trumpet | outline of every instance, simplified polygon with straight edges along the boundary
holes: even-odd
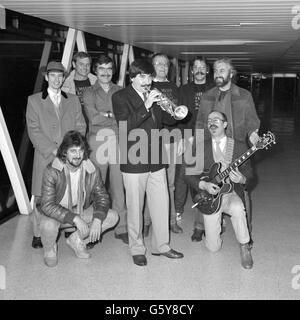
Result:
[[[159,93],[158,94],[159,101],[157,101],[157,103],[164,111],[169,113],[175,120],[181,120],[185,118],[187,116],[188,112],[188,108],[184,105],[180,105],[178,106],[172,101],[164,94],[160,91],[157,88],[152,89]],[[148,94],[152,91],[150,88],[146,88]]]

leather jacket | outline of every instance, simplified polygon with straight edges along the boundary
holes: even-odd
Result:
[[[63,198],[66,191],[67,184],[67,180],[64,168],[64,163],[57,158],[55,158],[46,168],[44,172],[42,188],[42,196],[40,210],[43,214],[60,222],[72,224],[76,214],[67,208],[63,207],[60,203]],[[84,187],[85,199],[82,209],[86,209],[93,204],[94,214],[94,218],[99,218],[102,222],[106,218],[110,203],[109,196],[102,181],[99,169],[89,160],[83,160],[83,169],[86,170]]]

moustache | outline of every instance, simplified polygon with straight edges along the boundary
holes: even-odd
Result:
[[[216,129],[219,127],[217,125],[213,124],[209,126],[209,129]]]
[[[196,72],[195,75],[203,75],[204,77],[205,73],[200,71],[198,72]]]

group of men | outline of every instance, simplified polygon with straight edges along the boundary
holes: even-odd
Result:
[[[90,73],[91,58],[87,53],[77,52],[72,61],[74,69],[68,77],[62,64],[54,61],[48,63],[45,75],[48,87],[45,91],[29,97],[26,115],[28,133],[35,149],[32,182],[32,194],[36,198],[33,213],[33,248],[44,248],[44,263],[50,267],[57,266],[57,244],[61,231],[65,229],[68,244],[79,258],[86,259],[90,257],[89,251],[99,240],[104,231],[114,228],[116,237],[128,245],[135,265],[147,266],[145,239],[151,233],[151,254],[174,259],[183,258],[183,254],[170,247],[170,230],[175,233],[183,233],[180,223],[188,191],[193,195],[204,189],[213,196],[219,192],[219,186],[203,180],[203,173],[215,162],[221,162],[224,168],[251,143],[255,144],[258,139],[257,132],[260,124],[251,95],[248,91],[232,83],[235,71],[230,59],[220,59],[214,63],[214,86],[207,81],[209,68],[204,57],[196,57],[192,63],[193,82],[179,88],[168,79],[170,63],[165,54],[155,54],[150,62],[146,59],[136,59],[129,67],[130,84],[123,89],[113,83],[114,63],[110,57],[102,55],[95,60],[93,66],[94,75]],[[205,215],[195,209],[195,222],[192,241],[201,241],[205,234],[205,246],[213,252],[221,248],[222,212],[230,215],[234,230],[241,249],[241,260],[243,268],[251,268],[253,264],[249,245],[250,237],[246,211],[246,187],[251,177],[251,166],[247,163],[242,167],[232,172],[229,177],[234,186],[233,191],[222,198],[222,204],[217,214]],[[189,150],[198,148],[194,130],[201,130],[205,139],[204,150],[204,165],[201,171],[188,174],[185,153]],[[163,107],[165,103],[186,105],[189,112],[185,119],[177,120]],[[124,136],[126,143],[119,142]]]

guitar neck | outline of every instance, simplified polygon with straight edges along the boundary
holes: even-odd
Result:
[[[231,171],[237,168],[252,156],[258,149],[254,146],[253,146],[235,160],[223,171],[217,175],[216,180],[222,181],[223,180],[228,177]]]

